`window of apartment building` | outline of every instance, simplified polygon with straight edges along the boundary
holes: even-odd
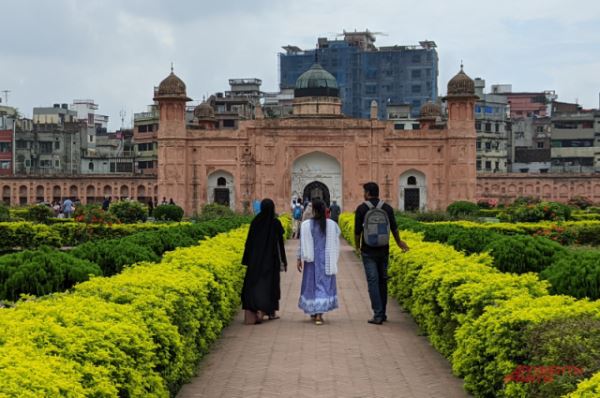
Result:
[[[154,166],[154,162],[152,161],[139,161],[138,164],[138,168],[141,169],[146,169],[153,168]]]
[[[88,170],[90,171],[94,171],[94,164],[93,162],[89,162],[88,166]]]
[[[412,58],[412,62],[415,63],[420,63],[421,61],[421,55],[417,53],[418,54],[413,54]]]
[[[492,131],[491,122],[490,124],[489,122],[485,124],[485,132],[490,132]]]
[[[413,94],[417,94],[421,93],[421,85],[412,85],[411,87],[411,91]]]
[[[485,169],[487,170],[491,170],[491,161],[485,161]]]
[[[403,130],[405,129],[405,125],[402,123],[397,123],[393,125],[396,130]]]
[[[476,166],[477,170],[481,170],[481,166],[482,164],[481,160],[477,160],[476,162]]]
[[[491,142],[486,142],[485,145],[485,150],[487,151],[491,150]]]
[[[139,144],[138,145],[138,150],[141,151],[148,151],[153,149],[153,143],[141,143]]]
[[[31,167],[31,161],[30,159],[26,159],[25,162],[25,167]]]
[[[40,147],[40,153],[45,154],[47,154],[52,153],[53,149],[53,143],[51,142],[41,142],[39,143]]]
[[[94,143],[94,135],[88,135],[88,143]]]
[[[12,150],[12,146],[10,142],[0,142],[0,152],[11,152]]]
[[[43,168],[51,168],[52,166],[52,160],[48,159],[44,159],[40,160],[40,167]]]
[[[231,128],[235,127],[235,120],[231,119],[232,120],[223,120],[223,127],[227,127]]]
[[[418,123],[413,123],[412,125],[412,129],[415,130],[421,129],[420,128],[420,124]]]
[[[146,125],[139,125],[138,128],[138,132],[147,132],[148,130],[148,126]]]
[[[479,150],[481,149],[481,141],[477,140],[476,143],[476,149]]]
[[[553,125],[555,128],[562,129],[577,129],[578,125],[577,126],[577,122],[561,121],[556,121],[558,122],[554,122]]]
[[[537,142],[537,148],[539,149],[543,149],[544,147],[544,142]]]
[[[521,168],[518,170],[522,173],[527,173],[529,170],[529,168]]]
[[[60,161],[59,159],[55,159],[54,163],[54,167],[58,169],[59,167],[60,169]]]
[[[0,161],[0,169],[5,170],[7,170],[11,168],[11,161],[10,161],[2,160],[4,161]]]
[[[495,166],[494,170],[497,171],[499,170],[499,162],[497,161],[495,162]]]
[[[59,150],[60,148],[60,143],[59,141],[55,141],[54,144],[54,150]]]
[[[500,128],[499,123],[495,123],[495,132],[498,133],[500,132]]]
[[[369,84],[365,86],[365,93],[369,95],[373,95],[377,93],[377,86],[372,84]]]
[[[420,79],[421,77],[421,70],[419,69],[415,69],[411,71],[411,78],[416,79]]]
[[[481,131],[481,122],[476,122],[475,125],[475,127],[477,131]]]
[[[543,168],[539,170],[539,172],[544,174],[548,173],[548,169],[547,168]]]
[[[593,121],[583,121],[581,125],[581,128],[585,129],[589,129],[593,128]]]
[[[541,133],[545,132],[544,131],[544,126],[537,126],[536,128],[536,132]]]
[[[27,147],[27,141],[21,140],[17,140],[16,143],[16,149],[26,149]]]

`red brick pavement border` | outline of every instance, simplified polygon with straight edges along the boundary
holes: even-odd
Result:
[[[287,273],[282,276],[281,319],[251,326],[242,325],[242,312],[237,316],[201,364],[196,378],[182,388],[178,397],[183,398],[289,397],[396,398],[414,398],[429,397],[440,398],[469,397],[462,387],[462,381],[452,375],[449,363],[431,347],[426,338],[420,335],[417,327],[409,315],[403,312],[394,300],[390,300],[388,311],[389,322],[380,326],[368,324],[367,319],[371,317],[370,305],[362,263],[343,240],[337,281],[340,308],[324,315],[325,324],[317,327],[297,307],[301,278],[292,261]],[[289,241],[286,245],[289,260],[294,260],[298,241]]]

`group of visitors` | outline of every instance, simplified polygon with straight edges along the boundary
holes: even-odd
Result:
[[[313,217],[313,213],[312,202],[305,199],[303,203],[300,199],[292,198],[291,211],[293,220],[292,233],[292,239],[300,239],[301,229],[300,227],[302,222]],[[337,223],[341,213],[341,209],[336,200],[333,200],[330,206],[325,206],[325,215],[327,219],[331,219]]]
[[[54,212],[54,217],[59,218],[71,218],[76,208],[76,207],[80,205],[80,201],[75,198],[67,198],[63,200],[56,200],[52,202],[49,206]],[[48,201],[44,204],[48,205]]]
[[[334,200],[329,208],[322,199],[315,199],[310,202],[301,203],[298,199],[292,202],[292,216],[294,220],[294,235],[301,240],[297,251],[296,268],[302,275],[298,306],[317,326],[324,323],[323,314],[339,307],[336,279],[340,249],[340,229],[337,223],[341,210]],[[266,317],[271,320],[278,319],[279,301],[281,296],[280,283],[280,272],[286,272],[288,264],[284,246],[284,228],[276,216],[274,201],[265,198],[260,204],[260,210],[251,223],[246,242],[242,262],[247,268],[242,291],[242,301],[246,324],[259,324]],[[367,321],[371,324],[380,325],[387,320],[387,271],[389,260],[389,243],[391,235],[403,251],[409,250],[407,244],[400,239],[392,207],[379,199],[379,187],[375,182],[369,182],[363,186],[365,201],[355,209],[355,239],[357,252],[361,255],[366,277],[373,317]]]

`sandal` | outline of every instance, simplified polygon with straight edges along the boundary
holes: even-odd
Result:
[[[276,315],[269,315],[268,318],[270,320],[275,320],[280,319],[280,316]]]
[[[322,318],[319,314],[318,316],[315,316],[315,325],[323,325],[323,323],[324,323]]]

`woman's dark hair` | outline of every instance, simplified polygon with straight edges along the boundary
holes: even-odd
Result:
[[[323,234],[326,234],[326,207],[323,201],[319,199],[312,200],[313,218],[319,225],[320,229]]]
[[[378,185],[374,182],[369,182],[363,185],[363,187],[364,191],[374,198],[378,198],[379,196],[379,189]]]

